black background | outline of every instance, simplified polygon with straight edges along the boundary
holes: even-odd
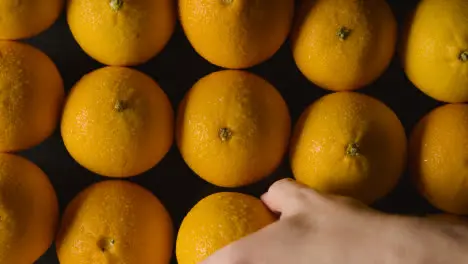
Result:
[[[191,172],[182,159],[174,144],[172,149],[159,165],[145,174],[129,179],[151,190],[165,205],[170,213],[177,228],[185,215],[196,202],[207,195],[224,190],[206,183]],[[196,54],[185,37],[179,23],[176,31],[163,52],[147,63],[136,68],[153,77],[168,95],[175,110],[188,89],[200,78],[220,68],[212,65]],[[68,154],[58,131],[53,136],[40,145],[21,154],[33,161],[47,173],[55,188],[59,199],[61,212],[74,196],[89,185],[105,178],[96,175],[79,166]],[[391,65],[381,78],[373,84],[359,91],[377,98],[385,103],[397,113],[408,134],[417,121],[425,114],[440,104],[421,93],[406,78],[396,55]],[[303,77],[293,61],[290,47],[288,41],[275,56],[266,62],[248,70],[263,77],[273,84],[282,94],[289,106],[294,123],[303,110],[311,103],[328,92],[315,86]],[[86,55],[75,42],[66,23],[65,13],[50,29],[35,37],[25,41],[39,48],[51,57],[58,67],[64,80],[67,91],[86,73],[103,66]],[[373,206],[386,212],[402,214],[423,214],[435,211],[414,190],[405,174],[400,184],[392,194]],[[272,176],[257,184],[239,189],[229,189],[259,196],[266,191],[269,185],[280,178],[292,176],[286,157],[283,164]],[[414,8],[417,0],[389,0],[399,24],[400,30],[409,11]],[[37,264],[58,264],[54,246],[36,263]],[[172,263],[177,263],[174,256]]]

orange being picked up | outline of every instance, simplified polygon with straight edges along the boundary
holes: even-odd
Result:
[[[406,25],[405,36],[402,42],[402,61],[406,74],[416,87],[429,96],[437,100],[453,103],[468,102],[468,11],[468,1],[464,0],[421,0]]]
[[[43,255],[53,242],[59,217],[58,201],[54,190],[48,178],[41,169],[31,162],[21,157],[8,154],[0,154],[0,263],[10,264],[29,264],[34,263]]]
[[[148,76],[136,70],[120,67],[105,67],[92,72],[84,76],[71,90],[64,109],[61,126],[62,138],[67,149],[73,158],[84,167],[98,174],[111,177],[128,177],[140,174],[154,167],[165,155],[169,150],[173,141],[173,111],[168,98],[159,85]]]
[[[101,63],[114,66],[126,66],[142,64],[158,54],[168,42],[175,28],[176,16],[176,8],[174,0],[68,0],[67,17],[69,26],[74,37],[83,50],[89,55]]]
[[[290,31],[294,13],[294,0],[178,0],[179,4],[180,21],[187,37],[194,49],[204,58],[214,64],[225,68],[238,69],[251,67],[267,60],[277,52],[285,41]]]
[[[58,18],[64,4],[64,0],[0,0],[0,39],[4,39],[10,40],[28,38],[37,35],[51,26]]]
[[[268,210],[261,200],[251,196],[239,193],[229,192],[222,192],[213,194],[203,199],[196,204],[185,217],[178,232],[176,246],[176,255],[178,264],[198,264],[216,251],[227,245],[255,232],[272,223],[276,220],[275,215]]]
[[[215,185],[226,187],[238,187],[254,183],[266,177],[274,171],[280,164],[286,151],[290,135],[291,123],[288,108],[280,93],[270,84],[262,78],[247,72],[235,70],[227,70],[213,73],[199,80],[186,95],[179,108],[176,132],[176,138],[179,149],[185,161],[195,173],[205,180]]]
[[[89,187],[77,195],[66,208],[56,242],[57,255],[61,264],[105,264],[114,263],[137,264],[147,263],[156,264],[168,264],[172,255],[173,243],[173,229],[170,216],[163,205],[152,193],[140,186],[126,181],[113,180],[98,183]]]
[[[436,207],[442,210],[453,214],[468,215],[468,109],[468,105],[464,104],[456,104],[452,105],[447,105],[437,108],[425,116],[416,126],[413,131],[410,141],[410,166],[412,176],[420,192],[432,204]]]
[[[393,111],[381,102],[369,96],[351,92],[340,92],[325,96],[310,105],[301,116],[295,129],[291,146],[290,159],[293,172],[296,179],[314,189],[328,193],[353,197],[365,203],[370,204],[388,194],[397,184],[406,164],[406,138],[404,129],[398,118]]]
[[[64,97],[63,81],[57,68],[51,59],[41,51],[27,44],[9,41],[0,41],[0,147],[0,152],[20,151],[38,145],[53,133],[57,125],[59,119]]]
[[[389,66],[395,50],[397,35],[397,24],[391,9],[385,0],[303,0],[292,35],[292,48],[295,61],[299,69],[309,80],[326,89],[337,91],[354,90],[374,82]]]

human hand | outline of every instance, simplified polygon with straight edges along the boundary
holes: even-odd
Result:
[[[468,230],[465,226],[423,219],[388,215],[375,211],[354,200],[347,198],[320,194],[293,181],[284,179],[273,184],[262,199],[271,210],[281,215],[279,221],[220,250],[207,259],[201,264],[364,264],[455,264],[468,263]]]

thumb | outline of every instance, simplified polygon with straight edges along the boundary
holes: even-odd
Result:
[[[280,213],[282,217],[295,214],[303,208],[305,204],[311,201],[311,198],[315,199],[320,196],[318,193],[304,185],[299,183],[292,179],[287,178],[278,181],[273,184],[269,189],[261,198],[267,207],[273,212]]]

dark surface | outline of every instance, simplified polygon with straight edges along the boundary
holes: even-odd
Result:
[[[223,190],[206,183],[193,174],[183,161],[175,145],[159,166],[144,174],[130,179],[152,191],[167,207],[177,228],[184,216],[197,201],[208,194]],[[171,100],[175,109],[185,93],[198,79],[218,69],[197,55],[192,48],[178,25],[175,34],[163,52],[146,64],[136,68],[152,76],[166,92]],[[78,192],[93,183],[104,179],[79,166],[68,154],[58,131],[53,136],[41,145],[22,154],[40,166],[49,176],[56,190],[59,199],[61,212]],[[396,57],[390,67],[380,79],[372,85],[359,91],[380,99],[396,112],[408,132],[422,116],[438,105],[438,103],[424,95],[407,80]],[[249,70],[269,80],[281,93],[288,103],[294,122],[308,105],[327,92],[311,84],[300,73],[294,63],[288,42],[272,59]],[[67,26],[64,13],[60,20],[50,29],[38,36],[27,41],[40,49],[50,56],[57,65],[64,79],[67,92],[84,74],[102,66],[86,55],[75,42]],[[397,189],[390,195],[377,203],[374,207],[387,212],[405,214],[422,214],[434,211],[414,190],[409,183],[407,175],[405,175]],[[286,157],[283,164],[271,177],[255,185],[234,190],[259,196],[277,179],[292,176]],[[401,26],[406,13],[414,7],[416,1],[402,0],[389,1]],[[54,264],[58,263],[53,246],[36,264]],[[176,263],[175,258],[172,263]]]

